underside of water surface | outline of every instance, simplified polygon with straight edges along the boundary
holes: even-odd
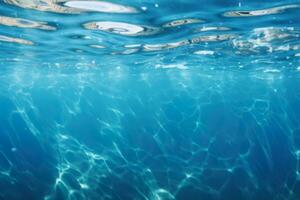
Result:
[[[296,0],[270,0],[266,2],[255,0],[95,0],[0,0],[0,200],[300,200],[300,2]]]

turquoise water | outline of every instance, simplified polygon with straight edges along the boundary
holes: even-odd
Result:
[[[296,0],[271,0],[263,2],[256,0],[177,0],[173,1],[133,0],[90,1],[74,0],[1,0],[0,5],[0,200],[79,200],[83,199],[98,200],[300,200],[300,2]]]

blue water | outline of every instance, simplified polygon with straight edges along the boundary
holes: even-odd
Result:
[[[0,200],[206,200],[300,200],[300,0],[271,0],[263,2],[258,0],[109,0],[105,1],[95,0],[1,0],[0,5]]]

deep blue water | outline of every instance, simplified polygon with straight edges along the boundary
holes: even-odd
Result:
[[[0,200],[193,200],[300,200],[300,0],[269,0],[264,2],[257,0],[123,0],[100,1],[66,0],[0,0]]]

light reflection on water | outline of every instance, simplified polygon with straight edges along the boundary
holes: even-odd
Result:
[[[3,13],[0,17],[0,23],[3,28],[1,41],[22,44],[34,44],[34,47],[5,47],[5,42],[0,49],[7,52],[25,48],[28,53],[20,55],[19,61],[31,60],[31,55],[53,64],[55,59],[68,57],[76,62],[78,57],[88,60],[97,60],[98,55],[112,56],[119,55],[129,55],[134,54],[141,59],[148,59],[147,53],[156,52],[171,60],[176,60],[176,55],[186,56],[192,63],[198,59],[203,60],[204,54],[193,52],[213,51],[222,56],[214,59],[213,70],[226,59],[233,55],[237,61],[239,57],[250,56],[252,61],[259,62],[261,59],[260,55],[269,54],[275,62],[273,67],[287,69],[282,64],[285,60],[296,66],[299,61],[298,55],[299,47],[299,29],[297,25],[298,19],[299,4],[293,2],[289,4],[276,2],[258,6],[255,2],[239,2],[231,1],[222,6],[218,5],[218,1],[206,4],[207,8],[216,7],[208,12],[198,3],[193,1],[183,2],[178,1],[171,4],[165,1],[155,3],[139,1],[132,1],[119,3],[115,2],[101,1],[31,0],[25,1],[5,0],[2,4]],[[51,31],[51,33],[42,33],[38,30],[45,31]],[[297,69],[289,66],[288,71]],[[243,17],[252,16],[251,20]],[[136,44],[136,48],[128,47]],[[240,59],[249,62],[247,58]],[[78,33],[82,37],[75,37]],[[8,27],[17,27],[14,30]],[[201,55],[197,58],[192,55]],[[170,49],[174,53],[169,53]],[[7,58],[2,56],[2,60]]]

